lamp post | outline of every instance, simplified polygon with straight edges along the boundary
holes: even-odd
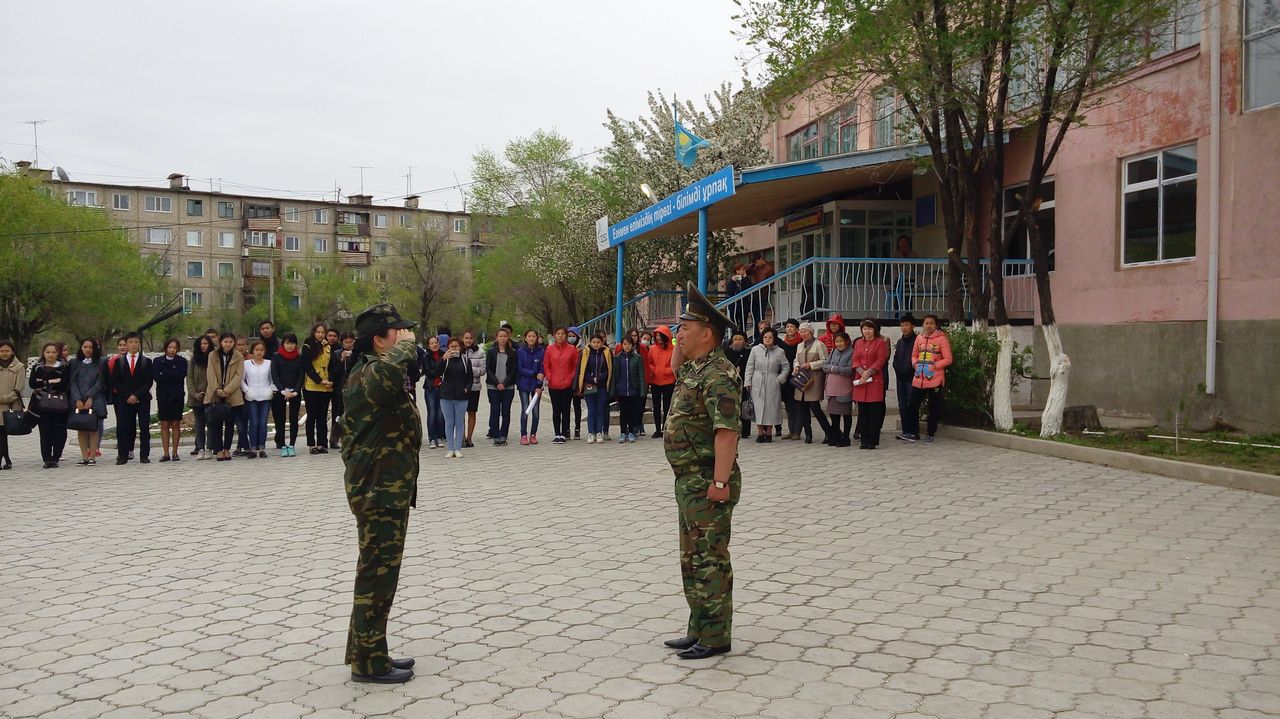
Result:
[[[281,240],[282,226],[278,226],[275,235],[271,249],[269,259],[269,320],[274,328],[274,265],[277,247]]]

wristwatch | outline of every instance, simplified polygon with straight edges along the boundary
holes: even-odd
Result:
[[[726,483],[717,481],[713,483],[716,489],[724,489],[727,485]]]

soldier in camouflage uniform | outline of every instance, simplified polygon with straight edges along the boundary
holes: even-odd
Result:
[[[723,336],[734,325],[689,283],[689,301],[683,313],[673,363],[677,367],[675,392],[664,430],[664,450],[675,475],[675,497],[678,505],[682,580],[690,612],[686,636],[664,642],[682,659],[705,659],[731,650],[732,601],[732,569],[728,550],[732,512],[741,494],[741,473],[736,461],[740,424],[741,377],[722,349]]]
[[[412,678],[413,659],[392,659],[388,652],[386,632],[404,550],[409,508],[415,505],[422,427],[416,403],[405,388],[407,368],[417,357],[412,329],[415,323],[402,319],[391,304],[378,304],[364,311],[356,318],[356,356],[343,389],[345,411],[342,417],[343,437],[341,454],[346,467],[345,487],[349,505],[357,520],[359,555],[345,661],[351,668],[353,681],[399,684]]]

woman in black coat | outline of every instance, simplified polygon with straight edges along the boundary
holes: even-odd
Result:
[[[69,390],[69,366],[59,358],[60,350],[56,343],[46,343],[42,350],[42,362],[33,367],[29,380],[29,387],[33,390],[60,394],[65,400]],[[68,411],[51,411],[46,401],[36,408],[39,414],[39,430],[41,454],[45,469],[57,467],[64,449],[67,437],[66,427]]]
[[[78,443],[83,458],[76,464],[83,466],[96,465],[96,456],[100,445],[101,435],[99,429],[106,414],[106,388],[105,365],[101,356],[101,345],[94,339],[88,338],[83,340],[77,353],[69,364],[69,396],[73,412],[87,412],[99,421],[94,431],[78,431]]]

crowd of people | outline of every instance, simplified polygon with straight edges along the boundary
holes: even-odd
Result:
[[[0,340],[0,405],[10,432],[0,431],[0,470],[12,468],[7,436],[19,421],[37,430],[44,468],[58,468],[71,430],[77,434],[78,466],[96,465],[108,408],[116,414],[117,464],[151,463],[153,405],[158,419],[162,462],[179,462],[183,415],[190,408],[195,438],[188,455],[200,460],[265,459],[270,441],[279,457],[293,457],[303,416],[308,453],[325,455],[339,443],[343,379],[353,363],[354,336],[317,323],[302,341],[293,333],[278,335],[272,322],[263,321],[255,339],[210,329],[196,339],[188,360],[179,339],[167,339],[161,356],[146,357],[136,332],[119,339],[115,354],[106,357],[98,340],[87,337],[74,352],[62,343],[46,343],[29,374],[11,342]],[[518,440],[521,446],[538,445],[543,394],[550,396],[553,445],[581,439],[585,405],[587,444],[611,441],[611,406],[617,404],[617,443],[633,443],[646,435],[645,412],[651,406],[654,438],[661,438],[676,379],[671,363],[674,337],[666,325],[649,332],[632,329],[610,348],[603,333],[584,338],[578,327],[557,327],[548,338],[530,328],[517,341],[512,327],[504,323],[486,350],[471,329],[454,338],[446,331],[428,338],[406,378],[406,392],[415,397],[420,382],[425,406],[426,449],[446,449],[445,458],[459,458],[473,443],[482,390],[490,408],[486,440],[504,447],[513,431],[512,406],[519,397]],[[925,315],[919,332],[911,314],[901,317],[899,338],[892,347],[875,319],[864,319],[851,337],[841,316],[835,313],[818,336],[813,325],[789,319],[778,329],[762,321],[750,341],[743,331],[734,332],[724,350],[739,372],[748,408],[743,413],[741,436],[766,444],[778,439],[813,443],[815,422],[828,446],[874,449],[880,444],[889,382],[894,381],[902,428],[897,440],[920,441],[920,411],[927,405],[926,443],[932,443],[944,408],[945,370],[953,362],[949,344],[934,315]],[[30,403],[23,403],[22,384],[31,390]]]

